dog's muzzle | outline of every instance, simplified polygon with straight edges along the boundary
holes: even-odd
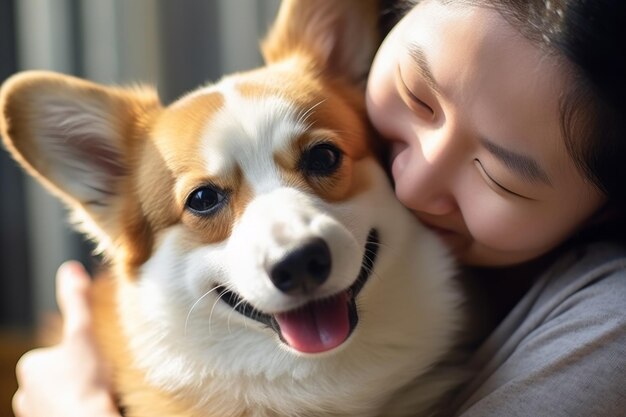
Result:
[[[294,310],[276,314],[267,314],[257,310],[238,294],[218,285],[216,289],[220,299],[244,316],[262,323],[276,331],[282,341],[301,353],[319,353],[328,351],[342,345],[350,336],[358,324],[358,314],[356,298],[368,280],[374,268],[380,244],[377,229],[371,229],[365,244],[359,275],[351,286],[345,290],[330,297],[314,300]],[[281,292],[291,295],[307,295],[312,293],[328,279],[331,268],[331,255],[327,244],[320,237],[309,241],[277,262],[268,272],[272,282]]]

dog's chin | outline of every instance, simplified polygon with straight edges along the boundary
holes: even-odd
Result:
[[[350,287],[332,296],[313,300],[296,309],[275,314],[267,314],[257,309],[247,302],[243,297],[221,285],[216,286],[216,291],[220,299],[236,311],[246,317],[259,322],[274,330],[279,336],[281,341],[300,353],[315,354],[327,352],[344,344],[358,325],[359,318],[356,300],[362,289],[368,281],[376,261],[379,244],[378,232],[373,228],[369,234],[365,244],[359,275]]]

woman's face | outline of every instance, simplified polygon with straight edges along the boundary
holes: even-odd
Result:
[[[545,253],[560,243],[584,223],[603,203],[603,196],[580,173],[567,152],[561,130],[560,102],[569,82],[563,63],[523,37],[496,11],[481,7],[464,5],[443,5],[438,1],[426,0],[418,5],[399,23],[381,46],[372,68],[367,87],[367,108],[373,124],[391,146],[391,170],[395,183],[397,197],[427,226],[438,233],[463,263],[475,265],[508,265],[529,260]]]

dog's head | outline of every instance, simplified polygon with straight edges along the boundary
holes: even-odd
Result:
[[[262,46],[267,65],[257,70],[232,75],[187,95],[165,108],[150,89],[106,87],[62,75],[34,71],[13,77],[1,90],[3,137],[18,161],[68,203],[125,278],[120,299],[124,325],[137,360],[155,384],[172,389],[199,386],[198,381],[226,374],[236,383],[217,386],[213,391],[235,390],[243,397],[279,388],[280,396],[259,395],[253,399],[292,411],[299,405],[286,393],[298,391],[298,401],[323,409],[340,393],[369,405],[414,374],[414,369],[433,361],[446,346],[448,332],[434,328],[452,320],[452,314],[440,304],[442,290],[411,275],[419,272],[440,277],[447,265],[427,258],[441,259],[438,245],[431,239],[421,255],[417,254],[420,230],[398,203],[374,151],[363,102],[363,82],[378,41],[376,1],[349,0],[300,1],[284,1],[275,25]],[[428,326],[433,347],[424,353],[419,335]],[[312,376],[321,378],[315,388],[298,386]],[[432,316],[414,323],[423,310],[439,316],[434,325]],[[276,387],[249,387],[262,381],[276,381]],[[373,391],[363,379],[378,378]],[[247,384],[233,377],[246,375]]]

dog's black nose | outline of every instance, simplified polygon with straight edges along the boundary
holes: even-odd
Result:
[[[329,248],[325,241],[320,238],[315,238],[290,253],[272,267],[270,273],[270,277],[275,286],[281,291],[290,295],[308,294],[321,285],[327,280],[331,269],[331,256]]]

